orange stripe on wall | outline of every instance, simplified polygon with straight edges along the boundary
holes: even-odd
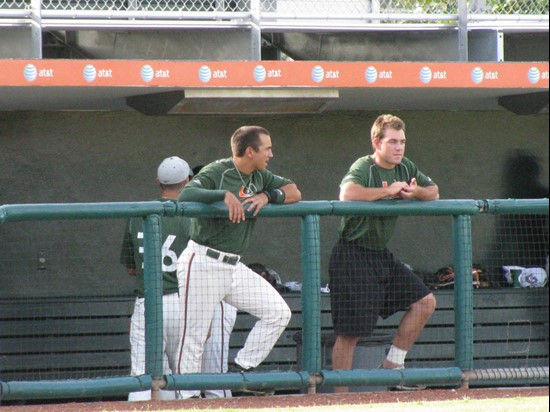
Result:
[[[549,85],[549,62],[460,63],[402,62],[318,62],[255,61],[231,62],[222,61],[192,62],[123,60],[0,60],[0,86],[34,86],[149,87],[320,87],[343,88],[393,87],[406,88],[532,88],[547,89]]]

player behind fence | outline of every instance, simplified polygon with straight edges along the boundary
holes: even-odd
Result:
[[[379,316],[387,317],[400,310],[406,310],[395,335],[387,357],[381,366],[385,368],[403,368],[406,355],[435,309],[436,303],[435,297],[417,276],[401,262],[396,259],[386,247],[394,231],[397,216],[346,216],[342,220],[339,230],[339,239],[332,252],[329,264],[332,314],[336,338],[333,350],[333,369],[351,369],[353,362],[353,353],[359,337],[371,335]],[[383,199],[403,199],[434,200],[439,198],[438,187],[429,177],[420,172],[415,164],[405,157],[405,124],[400,118],[389,114],[378,116],[371,129],[371,141],[374,153],[357,159],[343,179],[340,188],[340,201],[375,201]],[[422,387],[401,385],[398,389],[413,390]],[[348,387],[335,387],[336,392],[346,392]]]
[[[229,210],[229,218],[200,217],[192,219],[191,239],[178,263],[178,278],[180,291],[182,322],[179,365],[179,373],[200,373],[201,358],[213,311],[220,301],[224,300],[239,309],[250,313],[259,319],[251,331],[244,345],[235,358],[235,364],[240,371],[250,371],[260,364],[269,353],[289,321],[291,313],[285,301],[273,287],[241,262],[241,255],[249,243],[258,212],[268,203],[282,204],[296,202],[301,199],[301,193],[292,181],[274,174],[267,170],[268,164],[273,156],[271,138],[267,130],[258,126],[243,126],[235,131],[231,138],[232,157],[216,161],[204,167],[201,171],[181,192],[179,200],[209,203],[223,201]],[[254,217],[245,217],[245,205]]]
[[[179,217],[162,217],[162,236],[163,307],[163,371],[169,374],[176,370],[177,350],[179,335],[179,304],[177,279],[175,275],[177,263],[177,258],[187,244],[189,237],[189,218]],[[131,374],[135,376],[145,374],[145,314],[143,252],[143,217],[128,219],[121,254],[121,263],[126,266],[129,275],[136,276],[135,301],[134,311],[131,320],[130,334],[131,352]],[[160,201],[174,201],[183,187],[187,183],[190,170],[186,161],[176,156],[172,156],[163,160],[157,170],[157,183],[161,189]],[[151,391],[130,392],[128,401],[151,400]],[[177,394],[173,391],[160,391],[160,399],[175,399]]]
[[[186,246],[189,239],[190,218],[181,216],[162,217],[163,320],[163,373],[170,374],[176,370],[178,347],[180,336],[180,310],[176,272],[177,260]],[[136,299],[130,327],[131,359],[131,374],[135,376],[145,374],[145,310],[143,256],[143,218],[130,218],[127,223],[121,254],[121,262],[127,269],[128,274],[136,277]],[[236,318],[236,309],[224,303],[220,303],[216,309],[213,320],[212,335],[208,340],[203,369],[208,372],[227,372],[228,345],[225,345]],[[163,160],[157,170],[157,183],[161,189],[160,201],[175,201],[182,188],[188,181],[189,167],[186,161],[176,156],[172,156]],[[128,401],[151,400],[151,390],[129,393]],[[185,392],[164,391],[160,390],[160,398],[167,400],[185,396]],[[206,397],[224,397],[231,396],[231,391],[212,390],[205,392]]]

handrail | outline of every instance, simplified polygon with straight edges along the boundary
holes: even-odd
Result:
[[[548,199],[496,199],[487,201],[487,213],[501,214],[518,213],[548,213]]]
[[[144,375],[136,377],[121,377],[113,378],[51,381],[24,381],[0,382],[0,400],[29,399],[58,399],[61,393],[68,398],[73,397],[77,398],[82,397],[112,396],[125,394],[129,391],[140,391],[150,389],[152,384],[152,380],[150,376]]]
[[[259,216],[266,217],[278,217],[293,216],[297,217],[315,214],[316,215],[327,215],[331,214],[333,209],[332,202],[326,201],[303,201],[298,203],[283,205],[268,205],[261,209]],[[208,205],[195,202],[178,203],[178,214],[183,214],[190,217],[202,216],[215,217],[223,217],[227,216],[227,208],[223,202],[219,202]],[[249,218],[253,213],[247,212]]]
[[[484,200],[462,199],[427,201],[386,200],[374,202],[349,202],[321,200],[317,201],[302,201],[294,204],[278,205],[266,205],[258,214],[262,217],[301,217],[309,215],[333,216],[356,215],[387,216],[408,215],[475,215],[481,213],[503,214],[510,213],[526,213],[541,214],[548,213],[549,199],[502,199]],[[109,202],[85,203],[16,204],[0,206],[0,223],[29,220],[77,219],[112,218],[144,216],[156,214],[167,216],[182,215],[192,217],[202,216],[209,217],[227,217],[227,208],[223,202],[208,204],[193,202],[181,202],[176,204],[172,202],[149,201],[145,202]],[[249,218],[253,213],[247,212]]]
[[[482,202],[477,200],[447,200],[425,201],[386,200],[368,203],[368,207],[365,207],[365,202],[331,202],[333,205],[333,214],[341,216],[346,215],[373,215],[382,216],[411,215],[453,215],[460,214],[473,215],[479,213],[481,209]]]
[[[0,223],[16,221],[37,220],[72,219],[85,219],[145,216],[152,214],[157,214],[171,216],[175,215],[176,207],[172,202],[149,201],[151,202],[115,202],[93,203],[64,203],[42,204],[17,204],[0,206]]]

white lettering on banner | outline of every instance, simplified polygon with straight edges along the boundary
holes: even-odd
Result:
[[[212,72],[212,77],[217,78],[227,78],[227,70],[216,70]]]
[[[541,73],[541,79],[549,79],[549,72],[547,71],[545,71]]]
[[[160,78],[169,78],[170,76],[170,71],[168,70],[157,70],[155,73],[155,77]]]
[[[339,78],[339,70],[333,71],[330,70],[325,72],[325,77],[328,78],[332,78],[336,79]]]
[[[486,72],[485,75],[485,79],[490,80],[498,80],[498,72],[496,71],[492,72]]]
[[[41,77],[54,77],[54,70],[52,69],[40,69],[38,74],[40,78]]]
[[[447,75],[446,71],[435,71],[433,74],[433,79],[447,79]]]
[[[112,69],[101,69],[97,72],[97,76],[100,77],[112,77]]]
[[[392,72],[391,70],[387,71],[383,70],[385,71],[381,71],[378,73],[378,77],[381,79],[392,79]]]
[[[267,72],[267,77],[274,78],[278,78],[282,77],[281,70],[281,69],[274,70],[276,69],[272,69]]]

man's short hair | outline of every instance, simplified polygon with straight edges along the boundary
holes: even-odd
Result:
[[[396,116],[389,114],[383,114],[378,117],[373,124],[371,131],[371,141],[374,149],[375,148],[374,144],[375,140],[382,140],[384,137],[385,131],[389,128],[396,130],[401,130],[405,131],[405,124],[403,120]]]
[[[264,134],[270,137],[270,133],[264,128],[259,126],[242,126],[234,132],[231,138],[231,143],[232,151],[235,156],[240,157],[244,156],[245,152],[248,147],[252,147],[254,151],[258,151],[261,143],[260,139],[260,135]]]

